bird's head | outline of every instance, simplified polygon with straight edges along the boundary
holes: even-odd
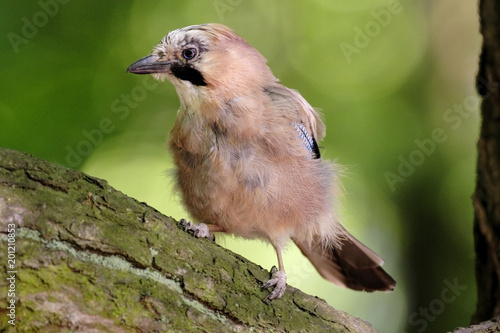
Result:
[[[157,79],[162,80],[167,79],[174,85],[181,100],[181,103],[188,106],[193,103],[193,98],[198,102],[202,99],[220,103],[249,92],[253,89],[260,89],[268,83],[276,80],[266,64],[266,59],[254,48],[228,27],[220,24],[202,24],[175,30],[166,35],[153,49],[151,54],[135,62],[127,68],[127,72],[138,74],[152,74]]]

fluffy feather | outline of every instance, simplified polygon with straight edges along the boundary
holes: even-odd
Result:
[[[280,84],[266,64],[266,59],[255,49],[229,28],[219,24],[204,24],[171,31],[154,49],[152,54],[131,65],[127,71],[140,74],[152,74],[159,79],[167,79],[172,82],[179,96],[181,105],[168,142],[176,167],[175,177],[185,205],[195,220],[205,223],[198,227],[188,224],[187,228],[198,228],[195,235],[207,235],[209,231],[223,231],[247,238],[259,238],[271,243],[277,251],[279,269],[264,287],[276,287],[267,298],[279,298],[284,294],[286,278],[281,252],[290,237],[311,261],[322,276],[335,283],[357,290],[391,290],[396,282],[381,268],[382,260],[348,233],[341,225],[339,219],[341,188],[339,177],[341,168],[334,163],[320,159],[317,142],[325,136],[325,128],[320,115],[299,93]]]

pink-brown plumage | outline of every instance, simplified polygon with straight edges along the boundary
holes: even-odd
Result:
[[[127,71],[140,74],[152,74],[159,79],[168,79],[175,87],[180,99],[181,106],[167,144],[176,164],[175,178],[184,204],[195,220],[208,225],[209,230],[226,232],[246,238],[259,238],[271,243],[278,254],[279,270],[265,286],[276,286],[268,299],[280,298],[284,294],[286,277],[280,253],[290,237],[312,262],[323,277],[335,283],[359,290],[392,290],[396,282],[379,267],[383,262],[377,255],[357,241],[340,225],[338,212],[341,193],[339,175],[341,168],[332,162],[320,159],[317,143],[325,135],[325,127],[319,115],[299,93],[280,84],[266,64],[265,58],[232,30],[220,24],[208,24],[188,27],[171,32],[154,48],[152,54],[131,65]],[[206,228],[190,225],[189,229]]]

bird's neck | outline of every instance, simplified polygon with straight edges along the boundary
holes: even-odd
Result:
[[[200,108],[204,100],[202,91],[198,88],[192,85],[179,80],[178,82],[173,82],[178,96],[181,104],[181,109],[186,109],[195,110]]]

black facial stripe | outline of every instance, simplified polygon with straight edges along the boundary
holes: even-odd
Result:
[[[201,73],[196,69],[192,67],[188,64],[179,65],[175,65],[171,67],[172,74],[178,78],[182,80],[188,81],[197,86],[206,86],[206,83]]]

